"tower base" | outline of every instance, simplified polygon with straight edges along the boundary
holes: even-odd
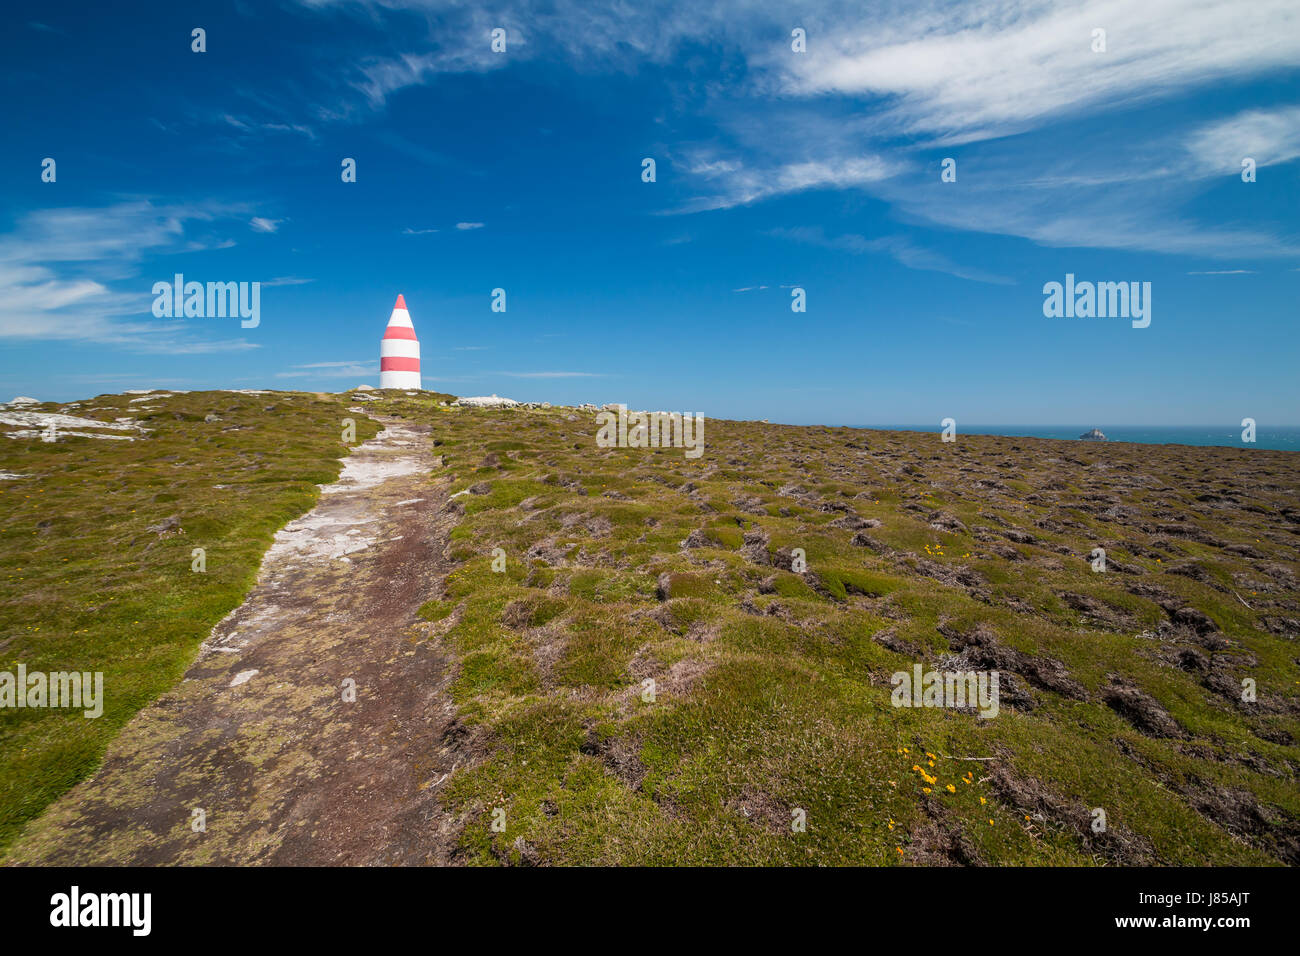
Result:
[[[422,390],[420,373],[416,371],[395,371],[387,370],[380,373],[380,389],[390,389]]]

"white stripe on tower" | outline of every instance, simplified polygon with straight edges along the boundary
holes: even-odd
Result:
[[[420,376],[419,345],[403,296],[399,293],[381,344],[381,365],[380,388],[398,388],[410,390],[422,389]]]

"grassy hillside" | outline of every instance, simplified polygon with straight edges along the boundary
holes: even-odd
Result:
[[[459,859],[470,864],[1274,864],[1300,861],[1300,665],[1300,494],[1296,455],[1263,450],[1098,444],[966,435],[947,445],[937,435],[708,421],[704,454],[596,448],[594,415],[572,409],[454,410],[432,395],[376,397],[366,409],[432,423],[442,462],[428,480],[451,490],[453,571],[427,593],[428,638],[450,652],[458,720],[445,744],[465,758],[439,788],[447,811],[461,823]],[[338,475],[343,417],[354,418],[359,442],[376,430],[346,396],[209,392],[168,397],[102,396],[68,411],[107,422],[129,416],[149,430],[138,441],[8,439],[0,444],[0,470],[27,476],[0,482],[5,521],[0,536],[0,670],[104,670],[107,705],[98,721],[53,710],[0,710],[0,850],[21,824],[94,769],[107,742],[131,715],[176,682],[213,624],[239,603],[276,528],[312,506],[317,485]],[[891,706],[891,675],[915,666],[1000,671],[1000,714]],[[1094,573],[1087,558],[1098,545],[1107,551],[1107,571]],[[191,572],[192,548],[207,549],[207,573]],[[1255,680],[1257,701],[1242,700],[1244,678]]]
[[[938,435],[708,421],[704,457],[688,461],[679,450],[597,449],[593,415],[570,410],[450,410],[403,398],[376,407],[433,422],[462,517],[451,542],[458,566],[424,608],[432,634],[460,657],[454,691],[467,744],[485,757],[446,783],[447,806],[466,820],[461,850],[469,863],[1022,864],[1267,864],[1300,862],[1300,678],[1295,641],[1300,625],[1300,473],[1295,455],[1261,450],[1099,444],[972,436],[944,445]],[[928,668],[1000,670],[1000,715],[890,706],[890,675],[919,663]],[[1094,573],[1087,558],[1095,546],[1107,549],[1107,571]],[[1242,678],[1256,680],[1257,702],[1242,701]],[[807,571],[793,571],[792,549],[806,551]],[[492,571],[493,548],[504,549],[505,571]],[[496,809],[504,811],[504,832],[491,828]],[[807,830],[792,832],[801,810]]]
[[[29,671],[103,671],[105,704],[102,717],[87,720],[78,710],[0,709],[0,851],[23,823],[95,769],[107,743],[135,712],[178,681],[212,626],[241,601],[276,530],[313,506],[318,484],[333,481],[339,473],[344,417],[354,418],[358,442],[378,430],[367,417],[348,413],[338,398],[297,393],[197,392],[170,396],[103,395],[72,407],[50,404],[30,407],[45,413],[62,412],[106,423],[127,417],[148,430],[133,441],[64,436],[51,443],[35,438],[0,438],[0,470],[25,476],[0,482],[0,582],[0,670],[14,672],[21,661]],[[206,550],[206,573],[191,571],[193,548]]]

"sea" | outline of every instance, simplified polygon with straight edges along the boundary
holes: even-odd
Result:
[[[1241,441],[1243,428],[1239,426],[1216,425],[1156,426],[1115,425],[1098,423],[1094,425],[957,425],[957,434],[977,434],[1076,440],[1095,426],[1104,433],[1108,441],[1148,444],[1176,444],[1196,446],[1220,446],[1295,451],[1300,451],[1300,426],[1281,426],[1257,425],[1254,445]],[[851,426],[870,429],[930,432],[941,433],[941,425],[926,425],[877,424]]]

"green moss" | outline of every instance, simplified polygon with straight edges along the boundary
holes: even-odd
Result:
[[[418,610],[419,616],[431,622],[436,622],[444,619],[454,611],[456,606],[452,601],[435,600],[426,601]]]

